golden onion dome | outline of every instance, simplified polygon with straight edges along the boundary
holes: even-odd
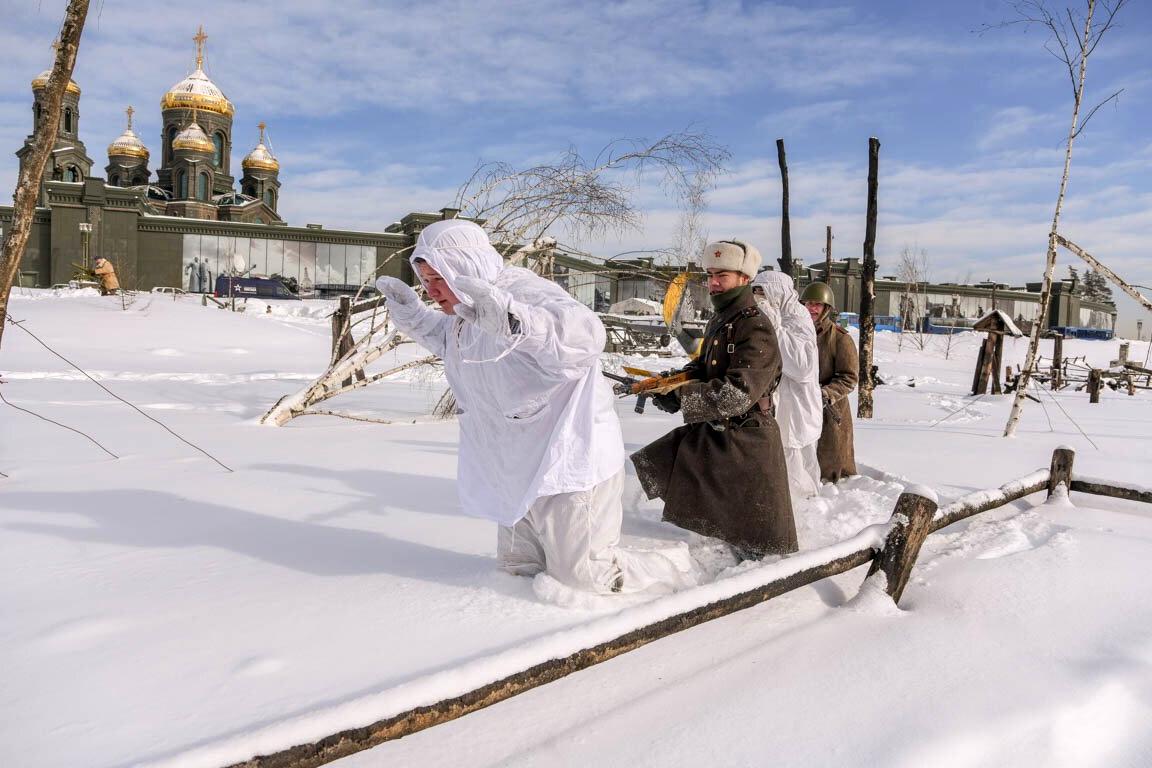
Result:
[[[278,161],[265,144],[264,133],[266,126],[262,121],[258,126],[260,130],[260,137],[257,145],[242,161],[241,165],[246,170],[254,169],[278,172],[280,167]]]
[[[164,96],[161,103],[162,110],[175,109],[195,109],[209,111],[229,117],[234,116],[234,107],[221,91],[207,76],[203,70],[203,46],[207,37],[201,26],[194,39],[197,44],[197,58],[195,71],[171,88]]]
[[[196,122],[194,117],[193,121],[175,136],[172,142],[172,150],[181,150],[203,152],[211,154],[215,152],[215,146],[212,141]]]
[[[132,116],[134,111],[130,105],[126,111],[128,118],[127,129],[108,146],[108,157],[124,157],[122,156],[141,158],[147,161],[150,154],[148,150],[132,129]]]
[[[43,72],[31,81],[32,90],[36,91],[45,88],[49,80],[52,70],[48,69]],[[77,96],[81,95],[81,89],[71,78],[66,88],[67,93]]]

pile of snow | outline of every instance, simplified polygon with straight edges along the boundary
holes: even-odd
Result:
[[[193,300],[142,296],[124,311],[118,298],[17,290],[10,315],[97,380],[230,468],[232,472],[116,400],[13,325],[6,329],[0,357],[0,392],[12,403],[85,433],[72,432],[0,403],[0,599],[0,666],[6,673],[0,712],[0,764],[41,766],[216,765],[372,721],[391,706],[458,693],[546,650],[555,654],[701,598],[744,587],[887,520],[900,491],[916,482],[938,491],[941,505],[1044,468],[1057,444],[1075,447],[1077,474],[1142,482],[1151,458],[1152,397],[1104,391],[1097,406],[1083,393],[1036,391],[1016,439],[1001,439],[1011,396],[967,397],[979,338],[928,339],[923,350],[894,334],[878,334],[876,361],[889,384],[876,390],[876,419],[857,423],[857,460],[874,468],[795,506],[802,554],[765,564],[736,564],[724,546],[669,526],[628,474],[624,544],[639,547],[684,541],[711,584],[662,599],[575,601],[495,569],[493,525],[459,515],[455,484],[457,427],[453,421],[379,425],[314,415],[277,429],[255,425],[268,406],[311,381],[328,364],[332,302],[268,302],[271,311],[228,312]],[[1040,494],[930,536],[899,610],[867,589],[858,570],[674,636],[514,700],[341,762],[345,765],[617,765],[782,764],[1139,764],[1152,747],[1148,668],[1152,607],[1144,592],[1152,541],[1152,510],[1133,503],[1074,494],[1043,506]],[[333,409],[410,422],[427,414],[445,389],[441,371],[422,368],[332,401]],[[654,410],[637,416],[630,397],[617,403],[630,452],[675,426],[677,419]],[[1065,340],[1065,353],[1107,363],[1117,343]],[[425,354],[405,344],[376,365],[389,367]],[[1007,339],[1004,363],[1022,362],[1027,341]],[[651,358],[606,357],[606,365],[652,364]],[[1143,359],[1147,343],[1133,343],[1130,358]]]

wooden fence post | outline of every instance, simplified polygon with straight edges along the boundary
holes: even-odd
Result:
[[[1088,377],[1088,389],[1090,397],[1090,403],[1099,403],[1102,378],[1100,369],[1094,368],[1090,370]]]
[[[886,591],[898,604],[909,578],[924,539],[931,532],[933,518],[938,506],[936,499],[910,491],[904,491],[898,499],[892,514],[892,525],[882,550],[873,561],[868,574],[869,578],[878,571],[883,571],[887,579]]]
[[[1061,388],[1062,384],[1062,367],[1063,363],[1062,348],[1063,334],[1056,333],[1054,336],[1054,343],[1053,358],[1051,372],[1051,386],[1052,390],[1057,390]]]
[[[1064,483],[1066,490],[1070,491],[1072,482],[1072,471],[1074,462],[1075,452],[1071,447],[1060,447],[1054,450],[1051,461],[1049,483],[1048,481],[1047,498],[1051,497],[1058,485]]]

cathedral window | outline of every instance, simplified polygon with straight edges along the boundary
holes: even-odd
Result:
[[[118,175],[113,174],[109,179],[109,184],[112,186],[119,186],[120,182],[120,179]]]
[[[200,173],[197,182],[197,197],[199,200],[206,201],[208,200],[209,185],[209,176],[205,173]]]
[[[224,152],[225,142],[223,133],[218,132],[213,135],[214,153],[214,164],[217,169],[222,169],[224,164]]]
[[[67,170],[67,180],[70,182],[78,182],[81,180],[79,170],[74,166],[69,166]]]
[[[66,109],[64,113],[64,131],[70,134],[73,130],[73,114],[71,109]]]
[[[35,122],[37,126],[40,124],[42,116],[42,109],[41,104],[37,103],[34,108],[35,114]]]
[[[177,176],[177,199],[184,199],[188,197],[188,181],[186,172],[180,171]]]
[[[266,189],[264,193],[264,203],[270,208],[274,209],[275,205],[274,197],[274,193],[272,189]]]
[[[177,126],[169,126],[167,133],[167,140],[165,144],[164,150],[166,158],[166,162],[172,158],[172,144],[178,131]]]

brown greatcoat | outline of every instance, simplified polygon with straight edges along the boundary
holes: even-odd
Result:
[[[676,390],[685,424],[631,455],[647,497],[665,500],[664,520],[701,534],[721,538],[753,556],[796,551],[798,547],[779,427],[770,409],[762,411],[759,402],[767,403],[781,376],[781,361],[775,333],[768,319],[759,310],[750,289],[714,316],[706,328],[699,358],[688,367],[698,379]]]
[[[822,432],[816,449],[822,480],[836,483],[843,477],[857,474],[854,455],[854,438],[851,408],[848,396],[858,384],[858,355],[850,334],[833,321],[833,312],[826,310],[816,325],[819,362],[819,380],[825,405]]]
[[[113,293],[119,289],[119,285],[113,265],[106,259],[101,258],[96,260],[95,265],[94,274],[99,277],[101,284],[101,292],[105,295]]]

